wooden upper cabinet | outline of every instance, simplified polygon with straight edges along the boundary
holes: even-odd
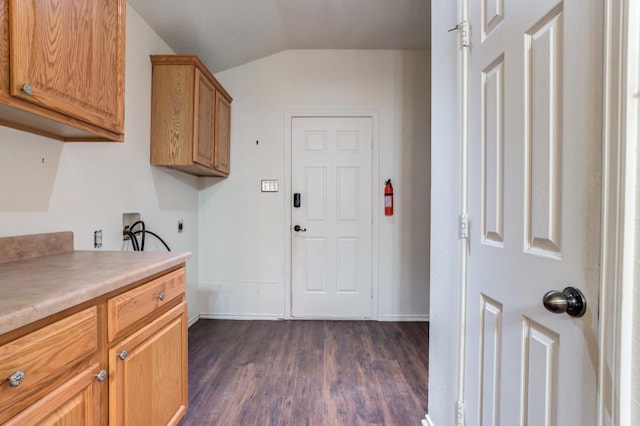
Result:
[[[212,176],[227,177],[230,170],[230,123],[232,98],[198,58],[193,55],[151,55],[153,68],[152,85],[151,150],[151,164],[170,167],[198,176]]]
[[[63,140],[123,140],[124,120],[125,0],[0,0],[0,118],[1,124]]]

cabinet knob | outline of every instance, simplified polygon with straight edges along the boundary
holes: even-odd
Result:
[[[160,294],[159,292],[158,298],[160,301],[164,301],[166,296],[165,293],[166,292],[161,292]]]
[[[29,95],[29,96],[33,94],[33,90],[31,86],[30,85],[25,83],[22,87],[22,91],[27,95]]]
[[[106,370],[103,369],[99,371],[99,373],[94,377],[96,377],[98,382],[102,382],[106,379],[107,375],[107,374]]]
[[[25,378],[25,372],[22,370],[18,370],[8,378],[10,388],[11,387],[17,387],[22,384]]]
[[[122,350],[119,355],[118,355],[121,360],[125,360],[126,359],[128,355],[128,351],[126,350]]]

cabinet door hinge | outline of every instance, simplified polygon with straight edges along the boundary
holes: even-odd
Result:
[[[449,32],[454,31],[460,31],[460,41],[461,47],[470,47],[470,43],[469,22],[465,20],[448,30]]]
[[[462,239],[468,239],[469,237],[469,223],[468,216],[464,213],[460,215],[459,220],[459,238]]]
[[[456,425],[459,426],[464,426],[465,424],[464,405],[463,401],[457,401],[456,404]]]

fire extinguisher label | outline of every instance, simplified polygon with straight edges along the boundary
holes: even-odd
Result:
[[[392,207],[393,202],[392,201],[392,197],[389,195],[388,195],[384,197],[384,206],[385,208],[389,208]]]

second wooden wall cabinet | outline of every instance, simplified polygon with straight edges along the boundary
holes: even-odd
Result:
[[[231,97],[196,55],[151,55],[152,69],[151,164],[173,168],[193,175],[227,177],[230,170],[230,141]]]

